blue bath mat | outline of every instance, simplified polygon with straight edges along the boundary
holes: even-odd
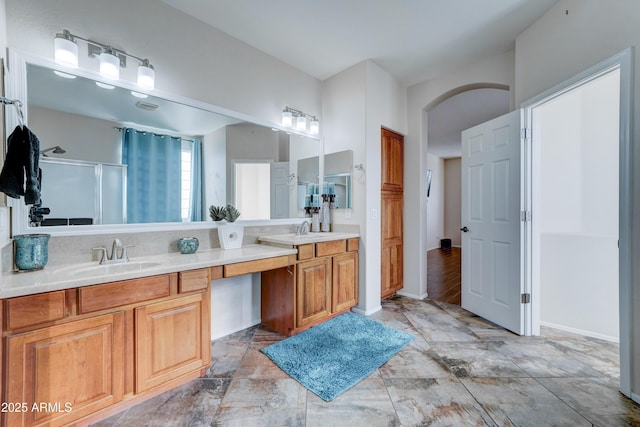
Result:
[[[413,339],[411,335],[386,326],[357,314],[349,312],[325,322],[299,334],[264,348],[261,351],[277,364],[280,368],[307,388],[326,401],[330,401],[366,377],[387,361]]]

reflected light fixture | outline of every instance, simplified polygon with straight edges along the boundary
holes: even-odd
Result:
[[[295,127],[296,130],[311,133],[309,134],[315,135],[319,134],[319,122],[317,118],[301,111],[287,106],[282,113],[282,119],[281,123],[283,127]],[[307,123],[309,127],[307,130]]]
[[[120,72],[120,61],[115,52],[112,48],[108,47],[102,51],[99,56],[100,66],[99,70],[101,75],[105,78],[111,80],[118,80]]]
[[[56,34],[54,41],[54,56],[56,63],[71,68],[78,68],[78,46],[70,32],[67,30],[63,30],[64,32]]]
[[[84,38],[71,33],[66,29],[56,35],[54,42],[54,55],[56,63],[65,67],[74,68],[78,68],[78,47],[77,40],[82,40],[87,44],[89,57],[99,57],[99,71],[102,77],[109,80],[120,80],[120,68],[126,68],[126,58],[129,57],[138,61],[137,78],[137,83],[141,88],[152,91],[155,87],[155,70],[148,59],[144,59],[108,45]]]

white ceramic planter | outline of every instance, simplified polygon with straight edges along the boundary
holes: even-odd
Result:
[[[238,224],[232,223],[226,223],[218,226],[218,234],[220,242],[222,249],[236,249],[241,247],[243,238],[244,230],[243,226]]]

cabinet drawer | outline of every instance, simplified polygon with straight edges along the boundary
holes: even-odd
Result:
[[[346,244],[346,240],[336,240],[334,241],[320,242],[316,243],[316,256],[319,257],[328,256],[332,255],[346,252],[347,245]]]
[[[157,298],[169,296],[171,292],[171,280],[176,280],[176,274],[166,275],[154,276],[80,288],[79,291],[79,309],[81,314],[117,307]]]
[[[312,244],[303,244],[305,245],[301,245],[297,246],[298,251],[297,258],[299,260],[305,260],[310,259],[314,257],[314,245]]]
[[[6,300],[5,305],[7,320],[6,329],[11,330],[57,320],[65,318],[65,291],[55,291],[46,293],[13,298]]]
[[[178,289],[179,293],[185,293],[197,291],[201,291],[206,290],[209,285],[209,269],[200,269],[196,270],[184,271],[179,273],[179,280]]]
[[[347,242],[347,251],[349,252],[358,251],[359,249],[359,239],[355,238],[351,239],[348,239]]]
[[[254,273],[286,267],[295,263],[295,256],[293,255],[290,257],[285,255],[277,257],[263,259],[238,263],[225,265],[224,268],[224,278],[233,277],[241,275]]]

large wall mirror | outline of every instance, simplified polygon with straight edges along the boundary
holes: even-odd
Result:
[[[298,160],[319,155],[321,147],[318,140],[265,126],[223,114],[194,101],[195,105],[137,92],[122,87],[105,85],[83,75],[63,74],[47,62],[23,60],[24,76],[16,79],[24,85],[28,126],[40,139],[42,179],[42,206],[50,209],[40,226],[54,233],[86,229],[96,231],[95,226],[111,228],[144,223],[180,223],[209,221],[208,206],[232,204],[242,212],[240,220],[261,220],[298,218],[304,215],[297,202]],[[17,228],[22,232],[34,230],[27,220],[27,210],[16,202],[14,220],[25,225]]]

